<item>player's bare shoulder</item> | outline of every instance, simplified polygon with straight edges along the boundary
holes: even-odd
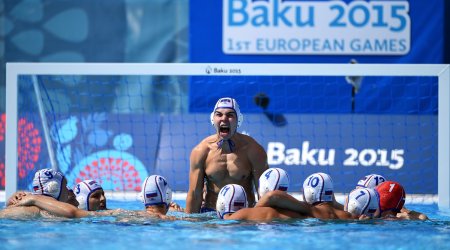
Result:
[[[207,156],[207,155],[211,150],[214,144],[215,145],[216,145],[217,137],[214,135],[212,135],[205,138],[198,144],[192,149],[191,154],[191,158],[202,158]]]
[[[264,149],[255,139],[248,135],[244,134],[239,134],[239,135],[245,143],[246,147],[246,150],[248,150],[249,154],[256,154],[260,155],[261,154],[265,154],[265,150]]]

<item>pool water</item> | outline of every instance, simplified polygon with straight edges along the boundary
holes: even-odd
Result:
[[[437,205],[416,205],[408,204],[407,208],[427,214],[431,220],[426,222],[414,221],[387,221],[379,220],[359,222],[325,221],[314,219],[279,221],[268,223],[260,223],[237,221],[226,221],[217,219],[214,213],[195,215],[188,215],[178,212],[170,214],[179,217],[191,217],[199,221],[161,221],[154,219],[128,220],[118,217],[105,217],[74,219],[52,219],[18,220],[0,219],[0,249],[91,249],[95,248],[108,249],[205,249],[238,249],[242,250],[253,249],[376,249],[450,249],[450,214],[438,210]],[[131,201],[108,201],[109,208],[120,208],[134,210],[142,210],[142,203]],[[177,201],[184,208],[184,201]],[[1,208],[5,203],[0,203]]]

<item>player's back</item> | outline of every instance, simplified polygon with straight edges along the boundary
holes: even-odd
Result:
[[[269,221],[277,219],[281,219],[302,218],[306,218],[306,217],[296,212],[288,210],[282,209],[277,209],[269,207],[259,207],[255,208],[247,208],[241,209],[230,216],[228,219],[239,220],[265,221]]]
[[[315,218],[324,219],[355,219],[355,216],[354,216],[347,212],[346,211],[334,208],[332,202],[325,202],[314,205],[312,210],[312,214]]]

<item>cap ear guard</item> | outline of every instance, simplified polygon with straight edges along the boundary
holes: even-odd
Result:
[[[359,204],[356,200],[352,199],[353,200],[347,200],[344,209],[344,211],[346,211],[352,214],[359,215],[361,215],[361,209],[359,209],[360,205]]]
[[[170,205],[172,202],[172,191],[170,187],[168,186],[166,190],[166,201],[165,201],[168,206],[170,206]]]
[[[214,119],[215,111],[219,108],[228,108],[233,109],[236,113],[238,123],[237,125],[238,129],[241,125],[244,119],[243,115],[240,111],[239,105],[235,99],[228,97],[223,97],[225,98],[220,98],[217,102],[213,110],[210,115],[210,121],[213,126],[215,126],[214,123]]]
[[[137,199],[143,203],[145,203],[143,191],[142,189],[141,192],[138,193]]]
[[[304,201],[308,203],[309,204],[313,204],[315,201],[314,196],[315,198],[315,192],[314,188],[309,187],[305,187],[303,191],[303,195]]]
[[[44,192],[46,192],[52,194],[56,194],[60,192],[60,184],[56,181],[50,181],[46,186],[45,188],[44,186]]]
[[[215,111],[213,111],[212,113],[211,111],[210,117],[210,121],[213,127],[214,125],[215,127],[214,121],[214,117]]]

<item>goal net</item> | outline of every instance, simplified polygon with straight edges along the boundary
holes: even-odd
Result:
[[[119,192],[136,192],[140,190],[141,183],[148,175],[159,174],[167,178],[173,190],[185,192],[188,188],[190,150],[205,137],[215,133],[208,117],[218,98],[228,96],[237,99],[245,119],[238,131],[251,136],[267,150],[269,167],[280,167],[287,171],[291,180],[289,191],[300,192],[304,178],[313,172],[325,172],[332,176],[336,193],[349,193],[366,174],[376,173],[401,183],[411,197],[438,197],[440,206],[449,206],[449,75],[449,65],[333,64],[147,64],[113,63],[7,63],[7,111],[2,116],[2,128],[6,137],[4,164],[0,176],[0,184],[6,187],[6,197],[17,189],[30,190],[35,170],[49,167],[60,170],[67,177],[69,186],[86,179],[96,179],[107,190]]]

